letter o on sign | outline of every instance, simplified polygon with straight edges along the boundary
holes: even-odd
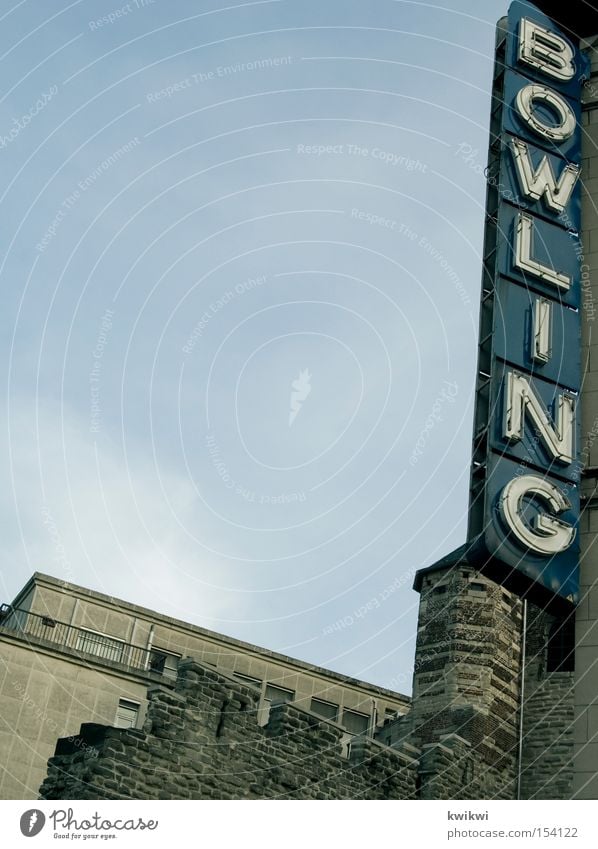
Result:
[[[518,541],[535,553],[546,556],[557,554],[566,550],[573,542],[575,535],[575,528],[550,514],[542,513],[536,517],[533,527],[526,523],[522,515],[523,499],[535,497],[546,505],[554,515],[569,509],[571,505],[560,489],[548,481],[535,475],[525,475],[513,479],[505,486],[500,496],[499,507],[503,519]]]
[[[516,107],[521,117],[535,133],[554,142],[564,142],[572,136],[576,128],[576,118],[570,106],[562,96],[545,86],[537,84],[529,84],[520,89],[516,98]],[[534,111],[534,103],[543,104],[551,109],[557,118],[556,125],[545,124]]]

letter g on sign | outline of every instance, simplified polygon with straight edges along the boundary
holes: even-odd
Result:
[[[507,525],[517,539],[532,551],[540,555],[549,556],[563,552],[571,545],[575,537],[575,528],[548,513],[540,513],[534,520],[532,524],[528,524],[523,517],[523,498],[535,498],[546,504],[553,514],[559,514],[569,509],[571,505],[560,489],[548,481],[535,475],[526,475],[512,479],[505,487],[500,495],[499,506],[500,512]]]

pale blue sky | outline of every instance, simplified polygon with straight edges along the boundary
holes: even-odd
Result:
[[[277,0],[243,3],[28,1],[1,6],[0,171],[3,391],[2,598],[9,601],[36,569],[381,685],[409,692],[418,597],[411,589],[413,571],[449,552],[465,538],[483,220],[484,179],[495,21],[506,12],[507,3]]]

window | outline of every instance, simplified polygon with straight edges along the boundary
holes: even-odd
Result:
[[[125,644],[124,641],[95,632],[86,630],[81,630],[78,635],[76,649],[82,652],[100,657],[106,660],[118,662],[122,662]]]
[[[338,705],[336,704],[321,700],[316,698],[311,698],[311,711],[324,718],[334,721],[338,721]]]
[[[295,694],[294,691],[268,684],[266,687],[265,700],[271,703],[289,702],[293,700]]]
[[[166,678],[173,679],[177,679],[178,662],[181,656],[163,650],[156,647],[151,651],[149,665],[151,671]]]
[[[574,671],[575,649],[575,624],[574,617],[571,615],[563,620],[556,620],[551,627],[548,640],[547,651],[547,672],[569,672]]]
[[[233,673],[233,677],[240,681],[241,683],[249,685],[258,689],[261,689],[262,681],[259,679],[253,678],[240,673]]]
[[[356,734],[363,734],[367,732],[369,723],[369,715],[347,709],[344,709],[342,724],[349,733]]]
[[[469,585],[469,589],[472,591],[479,592],[485,592],[486,590],[486,585],[479,583],[475,582],[471,582]]]
[[[115,722],[115,727],[120,728],[136,728],[139,715],[140,704],[124,699],[120,699],[118,705]]]

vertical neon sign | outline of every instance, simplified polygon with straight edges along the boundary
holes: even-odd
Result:
[[[579,241],[581,148],[580,95],[587,68],[585,57],[547,17],[529,3],[516,0],[509,9],[507,28],[498,39],[494,82],[476,405],[470,510],[470,537],[482,538],[491,557],[555,593],[575,602],[578,593],[579,443],[581,245]]]

